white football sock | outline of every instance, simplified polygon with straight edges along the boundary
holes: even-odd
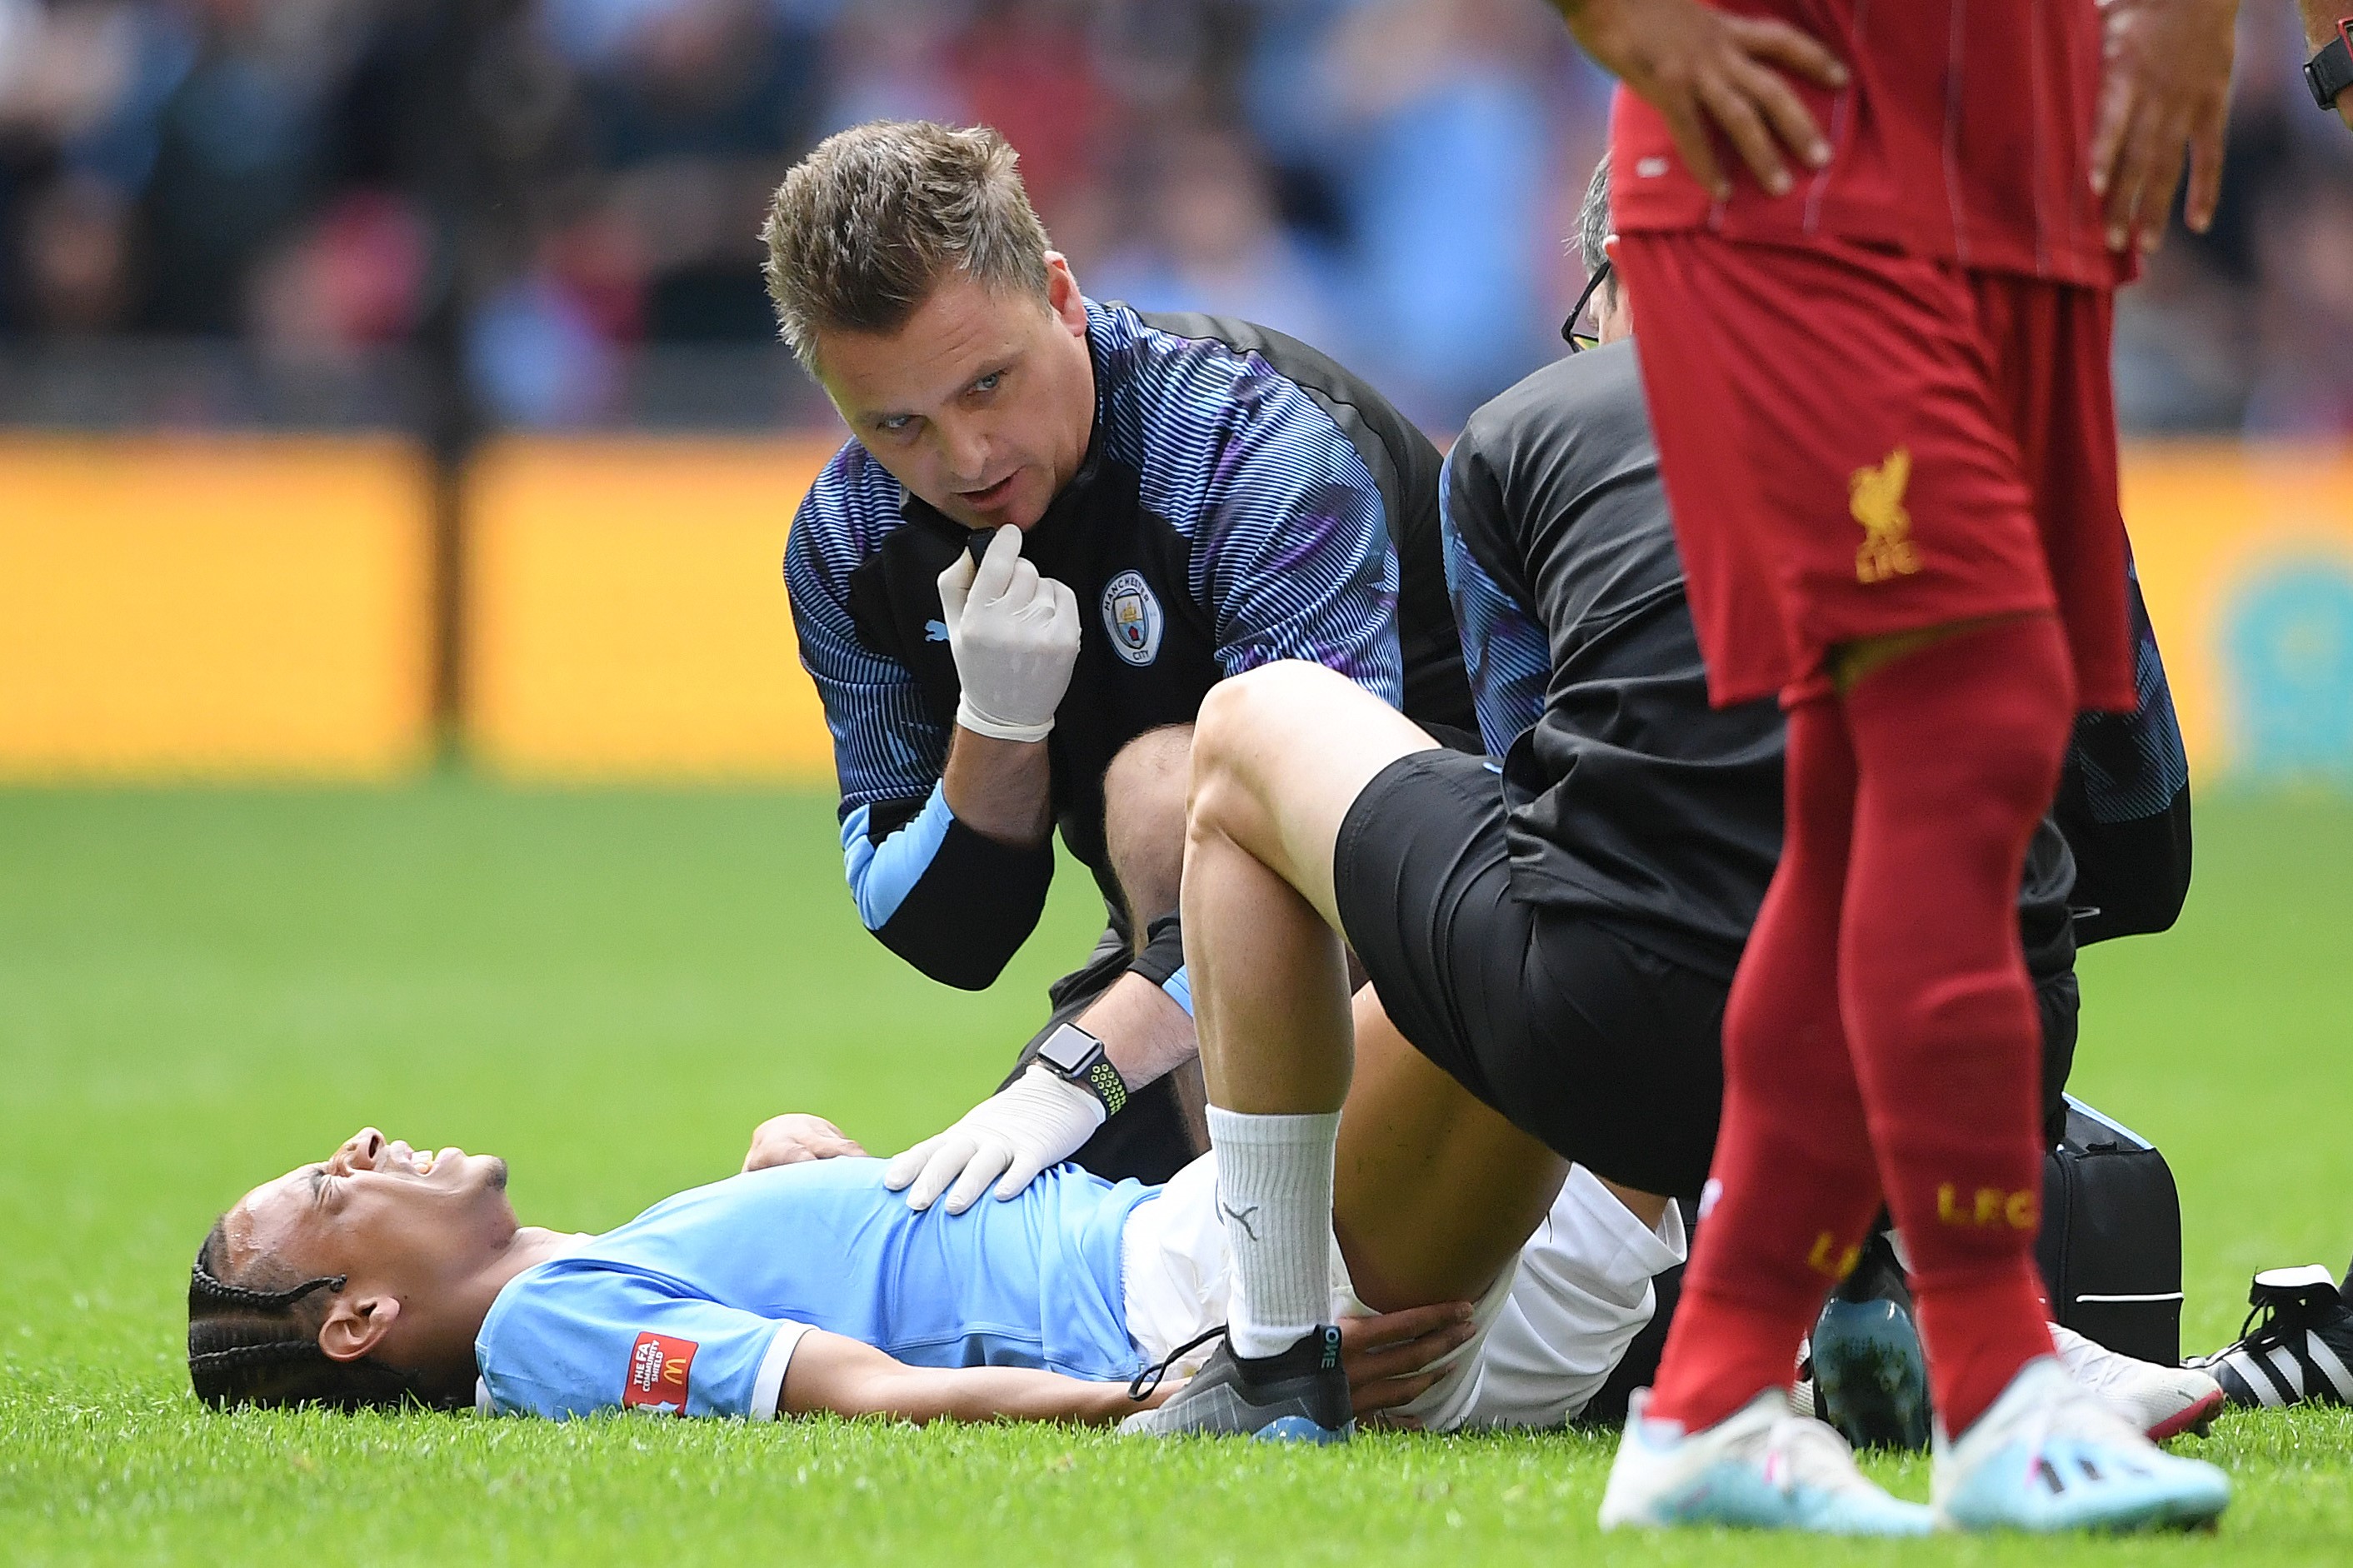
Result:
[[[1282,1352],[1330,1317],[1334,1168],[1339,1113],[1282,1115],[1240,1113],[1208,1106],[1208,1123],[1218,1160],[1219,1211],[1229,1239],[1237,1284],[1229,1314],[1229,1335],[1234,1354],[1260,1358]]]

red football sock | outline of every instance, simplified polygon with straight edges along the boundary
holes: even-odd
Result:
[[[1826,1289],[1842,1277],[1880,1202],[1879,1182],[1839,1008],[1836,970],[1841,893],[1846,878],[1856,766],[1839,707],[1828,697],[1800,705],[1789,714],[1786,839],[1782,857],[1732,987],[1723,1030],[1726,1088],[1706,1208],[1647,1414],[1696,1430],[1726,1417],[1765,1388],[1791,1382],[1799,1344],[1819,1312]]]
[[[2052,1352],[2031,1261],[2040,1212],[2039,1023],[2020,941],[2016,903],[2028,837],[2052,800],[2074,710],[2071,659],[2056,620],[2038,615],[1955,636],[1897,659],[1857,681],[1843,700],[1860,776],[1838,965],[1841,1003],[1884,1188],[1907,1247],[1935,1398],[1947,1432],[1958,1436],[1995,1399],[2027,1359]]]

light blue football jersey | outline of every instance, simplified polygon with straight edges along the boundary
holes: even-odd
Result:
[[[519,1275],[499,1293],[476,1341],[486,1409],[559,1417],[627,1406],[696,1415],[765,1416],[773,1413],[793,1347],[808,1327],[845,1335],[920,1366],[1006,1365],[1041,1368],[1095,1381],[1126,1380],[1144,1364],[1127,1332],[1122,1280],[1123,1231],[1131,1210],[1158,1191],[1130,1180],[1113,1184],[1068,1164],[1047,1172],[1012,1201],[985,1196],[962,1215],[914,1211],[882,1184],[883,1161],[845,1158],[805,1163],[736,1176],[669,1198],[624,1226]]]

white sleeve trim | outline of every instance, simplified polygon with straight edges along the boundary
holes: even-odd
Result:
[[[756,1421],[775,1419],[782,1415],[780,1407],[782,1390],[791,1359],[801,1340],[813,1326],[791,1321],[780,1321],[756,1373],[747,1419]]]

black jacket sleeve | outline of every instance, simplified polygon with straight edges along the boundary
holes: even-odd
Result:
[[[2130,611],[2136,643],[2137,710],[2129,714],[2089,713],[2079,718],[2052,813],[2075,858],[2077,873],[2072,901],[2078,944],[2168,929],[2181,910],[2191,878],[2190,792],[2188,762],[2163,664],[2136,576],[2129,584]]]
[[[953,817],[936,791],[929,799],[883,802],[866,808],[867,865],[859,868],[853,844],[851,879],[862,920],[885,946],[935,981],[963,989],[980,990],[989,986],[1038,924],[1056,863],[1050,841],[1032,847],[1008,845],[977,833]]]

